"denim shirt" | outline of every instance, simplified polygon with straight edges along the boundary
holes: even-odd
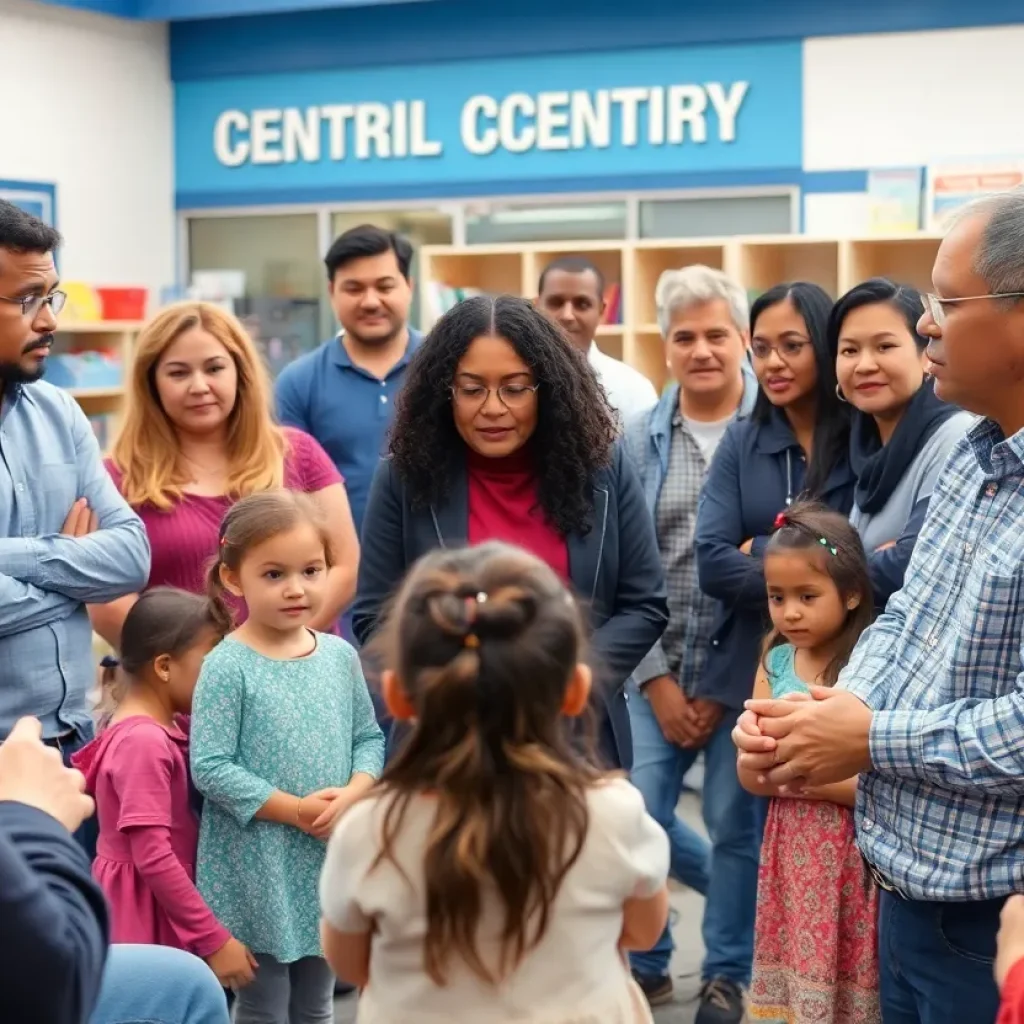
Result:
[[[143,589],[149,576],[150,549],[142,523],[124,501],[103,466],[99,447],[88,421],[71,395],[45,382],[14,387],[4,395],[0,418],[0,695],[0,738],[5,737],[17,719],[30,714],[42,720],[44,737],[56,737],[77,728],[88,734],[92,723],[86,697],[96,678],[92,654],[92,630],[84,603],[104,603]],[[98,530],[84,538],[72,538],[60,532],[73,503],[83,497],[98,518]]]

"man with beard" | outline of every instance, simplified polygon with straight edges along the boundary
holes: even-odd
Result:
[[[65,296],[59,289],[53,253],[61,239],[55,230],[11,204],[0,201],[0,529],[0,742],[22,716],[34,716],[41,721],[43,743],[60,750],[65,760],[94,735],[87,694],[94,681],[91,628],[85,602],[107,602],[144,588],[149,574],[149,546],[142,523],[123,500],[103,466],[100,450],[88,420],[70,394],[41,380]],[[88,848],[88,835],[78,836]]]
[[[325,258],[331,304],[342,328],[340,334],[286,367],[277,379],[276,396],[280,421],[312,435],[328,453],[343,476],[357,531],[361,530],[371,479],[384,447],[384,439],[392,417],[395,396],[400,389],[409,360],[421,341],[421,335],[407,324],[412,292],[410,271],[413,249],[405,238],[372,225],[363,225],[346,231],[334,241]]]

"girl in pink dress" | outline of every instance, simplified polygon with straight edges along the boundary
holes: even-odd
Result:
[[[203,658],[221,639],[230,626],[206,599],[173,588],[154,588],[138,599],[125,618],[122,639],[123,696],[107,728],[73,758],[96,802],[99,827],[98,848],[92,871],[110,903],[113,942],[164,945],[182,949],[205,959],[224,987],[237,987],[252,981],[255,962],[248,950],[219,923],[194,885],[199,826],[188,771],[187,718]]]
[[[186,302],[166,307],[140,333],[127,383],[128,398],[126,414],[106,465],[118,488],[145,525],[153,557],[148,587],[168,585],[203,594],[207,567],[216,554],[219,526],[226,512],[237,500],[251,493],[282,487],[311,494],[327,522],[336,562],[329,575],[327,599],[312,628],[330,632],[354,595],[358,556],[358,541],[342,478],[322,447],[308,434],[275,424],[271,388],[258,351],[237,317],[209,303]],[[108,604],[89,606],[94,629],[116,650],[125,615],[138,596],[130,595]],[[238,606],[236,618],[245,619],[244,607]]]
[[[790,792],[778,790],[754,773],[738,768],[741,784],[753,793],[772,797],[764,834],[759,871],[754,959],[748,1019],[781,1024],[880,1024],[877,945],[877,890],[856,845],[853,815],[857,779]],[[809,697],[811,685],[833,686],[873,613],[873,593],[865,554],[856,531],[844,517],[819,505],[803,502],[780,514],[763,558],[773,628],[755,685],[754,697]]]

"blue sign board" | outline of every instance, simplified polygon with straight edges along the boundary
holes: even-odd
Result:
[[[175,84],[176,185],[179,205],[244,202],[248,196],[284,201],[396,194],[469,194],[494,182],[560,181],[568,188],[581,179],[799,168],[802,162],[802,47],[798,41],[762,44],[581,54],[186,81]]]

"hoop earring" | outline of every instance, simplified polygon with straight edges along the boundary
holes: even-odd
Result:
[[[835,389],[836,396],[838,400],[846,404],[849,404],[848,401],[842,393],[840,385],[837,382]]]

